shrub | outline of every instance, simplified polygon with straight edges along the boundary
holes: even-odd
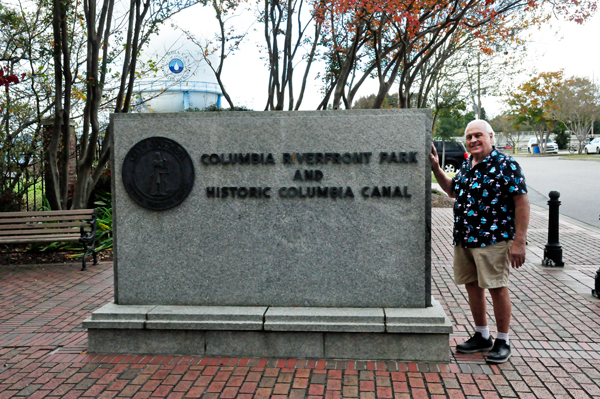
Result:
[[[12,192],[0,192],[0,212],[18,212],[23,210],[24,206],[23,195]]]

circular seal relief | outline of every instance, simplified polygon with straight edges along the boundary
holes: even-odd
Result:
[[[154,210],[167,210],[180,204],[188,196],[192,189],[195,175],[192,161],[186,150],[178,143],[170,139],[162,137],[151,137],[136,143],[129,151],[124,160],[122,172],[123,183],[128,194],[138,204],[146,208]]]
[[[177,58],[175,58],[170,61],[169,66],[170,71],[176,74],[180,73],[184,70],[184,66],[183,61]]]

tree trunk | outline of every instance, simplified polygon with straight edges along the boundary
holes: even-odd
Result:
[[[321,28],[322,23],[317,23],[315,30],[315,39],[312,45],[310,53],[307,61],[307,65],[303,75],[300,92],[297,102],[296,102],[294,110],[298,110],[302,102],[307,82],[308,74],[314,58],[319,35]]]
[[[209,65],[214,73],[222,93],[230,107],[230,110],[234,110],[235,108],[234,104],[229,94],[226,90],[221,76],[223,71],[223,67],[225,58],[225,50],[227,34],[225,30],[225,23],[224,23],[221,11],[216,2],[217,1],[213,1],[213,5],[219,25],[221,34],[221,52],[219,65],[216,71],[212,68],[212,66],[209,62]]]
[[[399,69],[401,65],[400,60],[397,60],[394,66],[391,74],[388,80],[381,82],[379,88],[377,96],[375,100],[375,103],[373,108],[378,109],[382,106],[386,96],[388,94],[389,90],[396,78]],[[387,71],[386,74],[387,76]]]
[[[362,45],[361,41],[365,26],[364,20],[356,28],[356,30],[351,47],[349,48],[345,58],[338,78],[335,87],[333,101],[333,109],[339,109],[346,87],[347,82],[355,62],[358,51]]]
[[[47,168],[46,189],[46,196],[52,210],[62,210],[60,190],[60,182],[57,156],[60,139],[63,116],[62,98],[63,96],[62,48],[61,19],[67,17],[63,12],[61,0],[53,0],[52,16],[53,36],[55,45],[53,47],[53,54],[55,78],[54,103],[54,123],[52,133],[50,137],[45,155]]]

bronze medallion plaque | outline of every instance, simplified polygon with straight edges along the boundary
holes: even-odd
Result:
[[[170,139],[162,137],[152,137],[143,140],[134,145],[125,156],[122,172],[124,186],[127,192],[133,200],[143,207],[154,210],[167,210],[181,203],[188,196],[192,189],[194,181],[194,170],[192,161],[186,150],[178,143]]]

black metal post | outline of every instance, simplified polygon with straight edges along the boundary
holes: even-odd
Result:
[[[597,298],[600,299],[600,268],[599,268],[596,273],[595,280],[595,287],[596,288],[592,289],[592,295]]]
[[[544,250],[544,258],[541,265],[555,267],[560,267],[564,266],[562,259],[562,248],[559,242],[559,207],[562,202],[557,199],[560,197],[560,193],[556,191],[552,191],[548,194],[550,198],[548,202],[549,208],[549,216],[548,241]]]

